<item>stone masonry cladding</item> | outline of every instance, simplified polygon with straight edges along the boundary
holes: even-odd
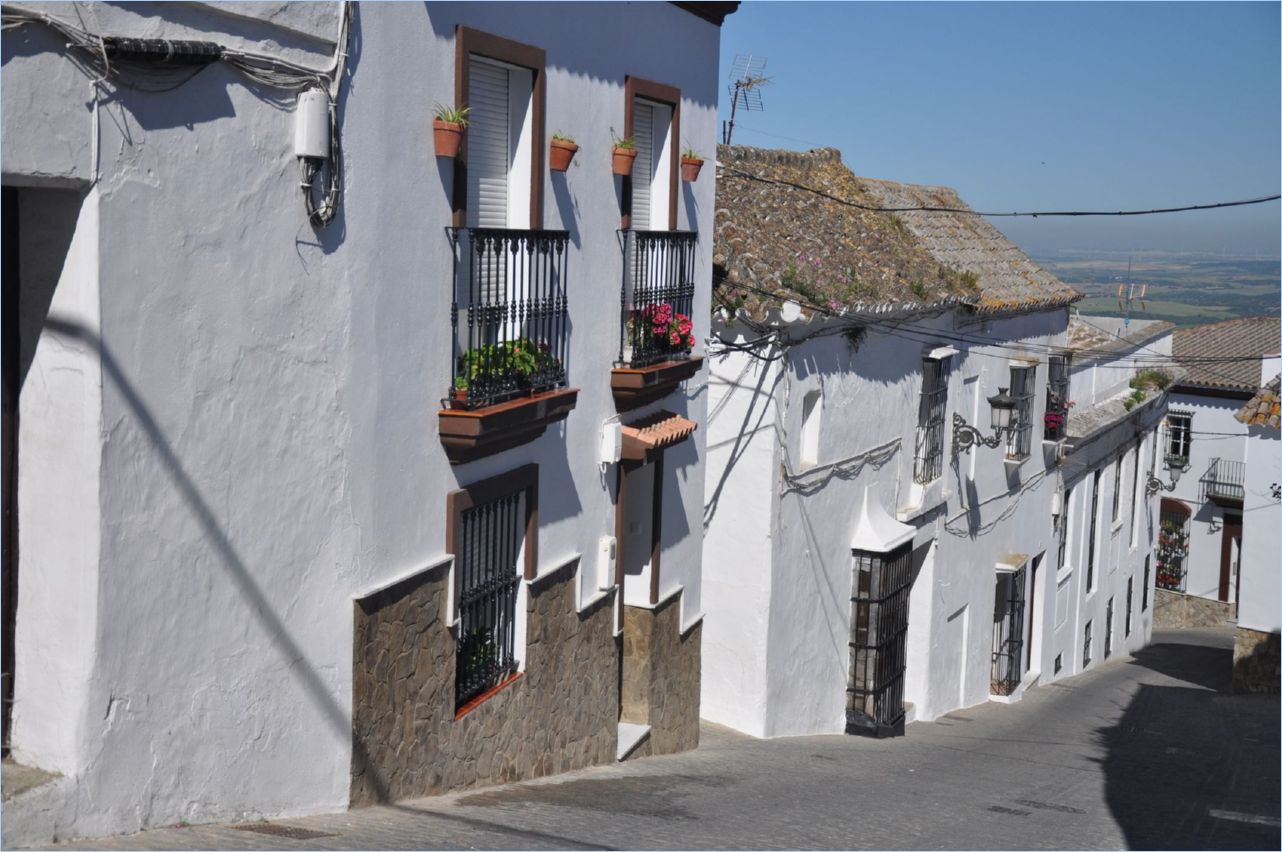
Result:
[[[652,609],[624,606],[623,663],[623,721],[651,725],[650,737],[634,752],[635,756],[660,755],[692,749],[698,745],[701,668],[701,621],[682,634],[680,628],[681,594],[676,594]]]
[[[1280,658],[1280,638],[1278,632],[1267,632],[1238,627],[1236,631],[1234,652],[1233,689],[1234,693],[1255,693],[1278,694],[1280,689],[1282,662]]]
[[[455,718],[454,692],[456,640],[442,613],[447,595],[448,563],[425,571],[355,603],[353,663],[353,752],[350,800],[353,806],[434,794],[458,789],[527,779],[614,761],[617,741],[619,657],[613,630],[613,593],[577,613],[574,561],[530,583],[527,598],[528,619],[525,673],[459,719]],[[694,641],[694,728],[697,736],[698,641]]]
[[[1236,604],[1213,600],[1194,595],[1189,595],[1165,589],[1155,589],[1154,602],[1154,628],[1159,629],[1220,627],[1236,618]]]

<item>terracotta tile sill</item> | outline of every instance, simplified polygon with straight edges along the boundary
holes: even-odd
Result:
[[[662,398],[672,392],[678,384],[691,378],[700,370],[704,359],[700,356],[682,360],[668,361],[640,368],[621,367],[611,370],[611,386],[617,409],[621,411],[630,410]]]
[[[576,405],[578,388],[560,388],[474,410],[441,409],[438,413],[440,440],[451,463],[460,464],[500,452],[536,439],[553,423],[564,419]]]

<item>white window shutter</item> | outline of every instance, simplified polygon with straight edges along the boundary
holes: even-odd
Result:
[[[469,225],[476,227],[505,228],[508,224],[508,195],[511,142],[509,123],[509,72],[504,68],[472,58],[469,69],[469,104],[467,195]]]
[[[633,167],[632,178],[632,193],[631,226],[633,230],[649,230],[651,226],[651,196],[653,177],[654,145],[653,108],[639,100],[634,100],[633,109],[633,137],[635,141],[636,156]]]

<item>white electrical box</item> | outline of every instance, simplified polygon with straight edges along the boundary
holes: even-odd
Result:
[[[598,589],[602,591],[610,589],[614,585],[617,548],[615,537],[609,536],[602,536],[599,540],[599,548],[597,561],[598,573]]]
[[[622,443],[621,424],[617,422],[607,422],[602,427],[599,460],[601,464],[614,464],[620,462],[622,450]]]
[[[329,158],[330,134],[329,101],[324,92],[319,89],[311,89],[299,94],[296,106],[294,152],[296,157],[326,160]]]

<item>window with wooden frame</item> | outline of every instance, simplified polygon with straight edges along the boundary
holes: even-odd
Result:
[[[624,137],[634,140],[636,153],[631,175],[622,179],[622,229],[636,231],[675,230],[677,226],[678,175],[680,128],[680,90],[675,87],[628,75],[625,81],[625,102]]]
[[[1118,456],[1114,463],[1113,482],[1113,490],[1111,512],[1111,521],[1115,524],[1119,519],[1120,514],[1124,467],[1124,454]]]
[[[1085,587],[1088,593],[1094,590],[1095,583],[1094,572],[1096,557],[1097,529],[1099,512],[1098,507],[1099,494],[1102,471],[1097,469],[1093,474],[1089,526],[1089,531],[1086,557],[1087,569]]]
[[[922,386],[916,440],[916,449],[914,463],[914,483],[925,485],[942,475],[947,397],[948,357],[938,358],[927,357],[923,360],[922,375]]]
[[[454,609],[457,630],[455,698],[457,710],[462,710],[514,676],[518,669],[519,620],[517,609],[521,579],[532,579],[537,571],[538,465],[528,465],[449,493],[447,497],[447,551],[454,556]]]
[[[1010,394],[1015,401],[1015,409],[1012,421],[1012,430],[1007,442],[1007,458],[1015,460],[1028,457],[1031,452],[1032,421],[1034,406],[1033,396],[1035,379],[1035,365],[1010,366]]]
[[[1191,449],[1191,427],[1192,413],[1184,411],[1170,411],[1167,416],[1167,445],[1165,457],[1165,467],[1187,467],[1189,461]]]

